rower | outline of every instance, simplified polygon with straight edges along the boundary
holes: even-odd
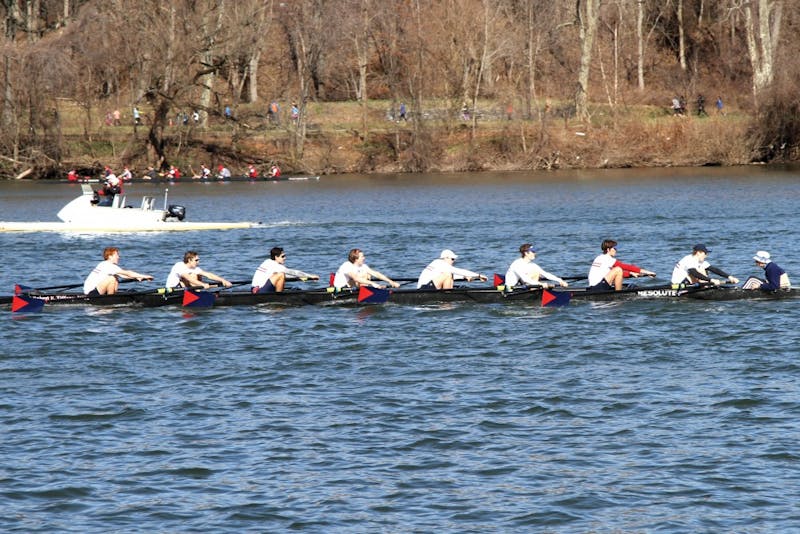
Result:
[[[607,291],[614,290],[618,291],[622,289],[623,278],[631,276],[638,277],[643,275],[648,276],[656,276],[656,273],[639,267],[632,264],[626,264],[616,260],[617,248],[617,242],[613,240],[607,239],[602,242],[601,247],[603,254],[597,256],[592,263],[588,276],[588,282],[589,290],[600,291]]]
[[[270,251],[270,258],[262,262],[255,272],[251,284],[251,289],[252,293],[260,293],[283,292],[287,275],[302,279],[320,280],[318,275],[306,273],[300,270],[290,269],[285,266],[286,256],[283,248],[279,247],[273,247]]]
[[[487,276],[471,271],[455,267],[454,264],[458,257],[451,249],[445,249],[441,253],[439,258],[434,260],[425,267],[418,278],[417,284],[417,288],[434,289],[452,289],[454,284],[454,276],[460,276],[471,282],[475,277],[482,281],[487,281]]]
[[[135,271],[122,269],[118,264],[120,259],[119,248],[115,247],[106,247],[103,252],[103,256],[104,260],[93,269],[84,282],[83,290],[84,294],[91,296],[110,295],[117,293],[119,281],[117,277],[122,277],[130,279],[135,279],[139,281],[146,280],[153,280],[152,276],[139,273]]]
[[[722,270],[713,266],[706,260],[709,253],[710,253],[705,244],[701,243],[694,245],[691,254],[685,256],[675,264],[671,280],[672,285],[705,283],[717,286],[722,282],[718,279],[709,277],[708,272],[716,274],[726,279],[731,283],[738,283],[738,279]]]
[[[791,289],[791,284],[788,275],[784,269],[771,260],[771,256],[769,252],[761,250],[757,252],[753,259],[758,266],[765,270],[766,281],[760,279],[756,277],[750,277],[744,282],[743,289],[756,289],[773,292],[782,289]]]
[[[220,276],[202,269],[198,265],[200,260],[198,252],[194,251],[187,251],[184,256],[184,259],[174,264],[166,280],[166,287],[171,288],[189,287],[190,288],[200,287],[206,289],[212,286],[208,283],[203,278],[221,283],[225,287],[231,287],[232,283]]]
[[[281,176],[281,170],[277,164],[273,164],[271,167],[270,172],[270,177],[275,178],[277,178]]]
[[[254,164],[250,164],[248,168],[248,178],[252,180],[254,180],[258,178],[258,171]]]
[[[226,167],[222,165],[218,165],[218,170],[217,179],[221,181],[229,181],[231,178],[231,174],[230,170]]]
[[[348,254],[348,260],[341,265],[334,276],[333,285],[337,291],[345,287],[356,287],[367,286],[384,289],[385,285],[379,284],[373,281],[372,277],[383,281],[395,288],[401,285],[380,272],[370,268],[365,262],[365,254],[359,248],[353,248]]]
[[[541,287],[549,289],[553,288],[557,284],[563,287],[569,286],[564,280],[552,274],[545,271],[533,261],[536,257],[536,252],[531,243],[525,243],[519,247],[521,257],[512,262],[505,275],[505,284],[507,288],[511,289],[515,286],[522,285]],[[555,284],[541,283],[539,281],[542,277],[555,283]]]

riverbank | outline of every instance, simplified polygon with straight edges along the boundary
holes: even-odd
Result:
[[[495,102],[483,102],[477,109],[477,119],[441,106],[425,110],[417,120],[396,121],[386,102],[371,102],[365,118],[358,102],[313,104],[308,105],[304,137],[298,124],[286,118],[276,124],[257,108],[240,107],[231,119],[211,117],[206,128],[175,118],[163,132],[168,164],[177,166],[185,176],[195,174],[202,164],[213,167],[224,164],[236,175],[253,163],[263,174],[273,162],[279,164],[286,173],[328,174],[351,173],[446,172],[546,169],[698,166],[723,166],[749,164],[757,159],[759,151],[751,139],[751,116],[741,113],[673,116],[665,109],[652,106],[633,106],[622,111],[604,106],[595,107],[589,124],[573,118],[569,106],[550,106],[532,113],[532,119],[502,108]],[[84,175],[99,175],[105,166],[118,170],[127,165],[138,175],[159,164],[148,144],[148,111],[143,109],[144,123],[135,128],[128,125],[103,125],[92,131],[77,110],[69,109],[64,122],[76,127],[65,127],[59,142],[62,146],[62,160],[29,169],[16,167],[6,177],[45,178],[63,178],[69,169],[77,168]]]

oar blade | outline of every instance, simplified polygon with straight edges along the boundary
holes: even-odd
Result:
[[[31,287],[19,284],[15,284],[14,290],[14,294],[17,295],[30,292],[32,289]]]
[[[494,273],[493,282],[494,287],[499,288],[499,287],[504,285],[505,283],[505,276],[497,273]]]
[[[384,289],[362,286],[359,289],[358,297],[357,299],[359,303],[368,304],[379,304],[387,302],[391,291],[387,289]]]
[[[198,308],[209,307],[213,307],[215,300],[215,294],[207,291],[196,291],[188,289],[184,291],[182,306],[186,307]]]
[[[32,297],[15,295],[12,300],[11,312],[16,313],[29,313],[38,312],[42,310],[45,303],[45,300]]]
[[[569,304],[571,297],[571,293],[564,291],[558,291],[542,290],[542,298],[541,305],[545,307],[564,306]]]

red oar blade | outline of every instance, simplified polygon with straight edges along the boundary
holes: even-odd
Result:
[[[505,284],[505,276],[495,273],[493,279],[493,283],[495,287],[501,286]]]
[[[336,273],[330,273],[329,278],[329,287],[333,287],[334,286],[335,274]]]
[[[14,293],[16,295],[20,295],[20,294],[29,292],[33,288],[19,284],[15,284]]]
[[[561,306],[568,305],[571,297],[571,293],[562,291],[555,292],[547,290],[542,290],[542,306],[544,307]]]
[[[387,302],[390,294],[390,290],[362,286],[359,288],[358,299],[357,299],[359,303],[363,303],[378,304]]]
[[[11,311],[15,313],[28,313],[41,311],[45,303],[45,300],[26,296],[19,296],[15,295],[12,300]]]
[[[207,291],[195,291],[187,289],[185,290],[182,305],[185,307],[213,307],[215,299],[215,294]]]

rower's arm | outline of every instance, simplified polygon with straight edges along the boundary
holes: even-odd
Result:
[[[694,268],[691,268],[687,270],[687,272],[690,276],[696,279],[702,280],[707,282],[711,281],[711,278]],[[713,268],[709,268],[709,270],[713,271]]]
[[[380,272],[369,268],[370,275],[375,278],[379,279],[389,284],[394,287],[399,287],[399,284],[391,279]]]
[[[287,268],[285,271],[285,275],[295,277],[301,279],[306,279],[319,280],[319,276],[301,271],[300,270],[292,269]]]
[[[130,270],[126,270],[122,269],[117,274],[130,279],[148,280],[152,280],[153,278],[152,276],[140,273]]]

